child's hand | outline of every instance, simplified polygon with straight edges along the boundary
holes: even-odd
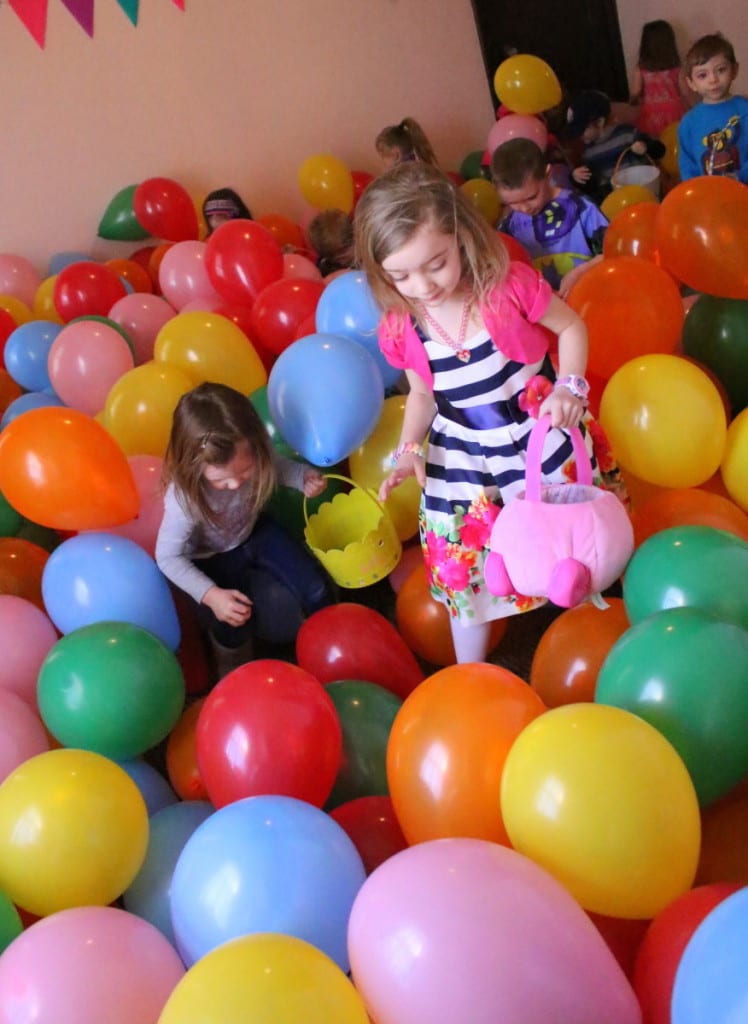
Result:
[[[398,461],[397,467],[384,479],[379,489],[378,496],[380,501],[384,502],[394,488],[398,486],[411,476],[415,475],[419,485],[423,488],[426,482],[425,467],[424,459],[413,453],[409,452],[402,455]]]
[[[326,488],[327,484],[324,474],[316,470],[309,469],[305,471],[303,483],[303,492],[306,498],[312,498],[317,496],[323,492]]]
[[[574,169],[571,175],[574,181],[580,184],[585,184],[591,179],[591,171],[588,167],[583,165]]]
[[[635,155],[639,156],[643,156],[646,154],[647,150],[645,142],[638,140],[631,145],[631,150]]]
[[[584,272],[586,268],[586,264],[581,264],[568,272],[560,279],[558,290],[558,294],[560,298],[566,300],[573,286]]]
[[[219,621],[235,627],[243,625],[248,621],[252,613],[252,602],[246,595],[237,590],[222,589],[217,586],[212,586],[203,597],[202,601],[213,613]]]
[[[585,410],[585,403],[563,387],[558,387],[553,390],[540,407],[538,419],[546,414],[550,414],[551,426],[559,428],[570,429],[579,425]]]

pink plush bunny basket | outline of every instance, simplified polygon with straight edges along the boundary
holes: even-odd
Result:
[[[571,607],[610,586],[622,573],[633,552],[633,531],[626,509],[615,495],[592,484],[592,469],[582,435],[577,427],[569,431],[573,446],[577,470],[577,483],[540,485],[543,444],[550,425],[550,418],[544,415],[533,428],[527,447],[525,491],[502,508],[493,526],[485,569],[486,586],[497,597],[514,593],[546,597],[559,607]]]

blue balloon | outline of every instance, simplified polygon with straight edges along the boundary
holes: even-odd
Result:
[[[36,320],[22,324],[13,331],[7,339],[4,352],[5,365],[8,373],[25,391],[43,391],[52,387],[47,367],[49,352],[53,342],[63,328],[60,324],[45,320]]]
[[[374,358],[382,374],[384,387],[390,389],[401,376],[402,370],[391,366],[384,357],[378,345],[377,332],[381,311],[374,299],[365,274],[361,271],[350,271],[334,279],[327,285],[318,302],[315,317],[316,330],[321,333],[334,334],[348,337],[362,345]]]
[[[33,391],[22,395],[15,399],[8,405],[0,419],[0,429],[5,427],[24,412],[34,409],[52,406],[62,407],[66,404],[56,395],[52,392],[46,391]]]
[[[178,802],[179,798],[163,775],[154,767],[147,762],[139,759],[133,759],[125,761],[116,761],[119,765],[129,776],[138,787],[145,802],[149,817],[159,812],[167,806]]]
[[[59,273],[68,266],[78,262],[93,260],[90,254],[74,251],[63,251],[55,254],[51,257],[48,266],[48,275],[51,276]]]
[[[365,869],[355,846],[341,827],[327,813],[303,801],[283,796],[259,796],[241,799],[216,811],[189,838],[174,869],[171,890],[171,916],[178,949],[187,966],[228,940],[249,934],[272,932],[298,937],[317,947],[347,972],[349,968],[346,938],[348,922],[353,902],[365,879]]]
[[[185,845],[196,829],[214,813],[213,805],[206,801],[189,801],[175,803],[160,810],[150,818],[148,847],[144,861],[137,875],[122,897],[125,909],[148,921],[161,931],[173,946],[175,941],[171,919],[169,894],[175,867]]]
[[[384,400],[384,387],[381,373],[373,357],[358,343],[338,335],[314,334],[300,339],[285,349],[272,367],[267,387],[270,414],[285,441],[306,460],[319,467],[332,466],[344,459],[367,439],[379,420]]]
[[[684,951],[676,972],[671,1003],[671,1024],[732,1024],[748,1020],[748,976],[745,969],[745,952],[748,941],[748,888],[743,888],[724,899],[706,916],[693,933]]]
[[[44,567],[42,578],[42,594],[47,613],[59,631],[64,634],[85,626],[104,621],[128,622],[150,631],[172,650],[177,648],[180,638],[180,628],[176,610],[169,586],[151,556],[132,540],[112,534],[99,531],[80,534],[65,541],[53,552]]]

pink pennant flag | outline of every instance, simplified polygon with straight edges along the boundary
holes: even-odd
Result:
[[[172,1],[180,10],[185,11],[185,0],[172,0]]]
[[[48,0],[9,0],[9,5],[32,36],[40,48],[44,49],[45,45],[48,5]]]
[[[65,6],[88,35],[93,38],[94,30],[94,0],[62,0],[63,5]]]

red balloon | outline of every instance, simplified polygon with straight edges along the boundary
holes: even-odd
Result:
[[[589,916],[629,980],[632,978],[638,951],[641,946],[649,921],[636,919],[623,919],[587,912]]]
[[[0,307],[0,366],[4,367],[4,354],[5,344],[9,336],[16,329],[18,325],[12,316],[5,310]]]
[[[529,254],[523,245],[513,237],[499,230],[498,234],[501,241],[507,250],[510,260],[523,263],[532,266],[532,260]]]
[[[351,175],[353,181],[354,199],[354,209],[363,192],[370,182],[374,180],[374,176],[368,172],[359,170],[352,170]]]
[[[671,1024],[670,1006],[675,975],[685,949],[697,927],[712,910],[727,897],[741,888],[738,883],[720,882],[694,888],[677,898],[655,917],[647,930],[637,955],[632,979],[634,989],[641,1006],[646,1024]]]
[[[240,305],[228,303],[223,303],[214,311],[233,322],[245,335],[257,353],[269,375],[276,358],[275,354],[270,352],[260,343],[253,330],[251,318],[252,310],[252,305]]]
[[[225,222],[219,226],[207,240],[205,254],[205,266],[213,287],[228,302],[244,305],[251,305],[266,286],[282,277],[284,272],[283,253],[281,247],[268,229],[256,222],[239,219]]]
[[[371,873],[388,858],[406,848],[408,844],[397,820],[391,798],[386,796],[369,796],[358,798],[338,806],[331,812],[331,816],[345,831],[354,844],[362,859],[367,875]]]
[[[5,369],[0,369],[0,416],[2,416],[12,401],[21,396],[23,390]]]
[[[378,684],[404,700],[425,677],[416,659],[396,629],[384,616],[372,609],[356,603],[340,603],[317,611],[303,623],[297,635],[296,652],[298,664],[312,674],[323,684],[339,680],[352,679]]]
[[[322,807],[331,792],[342,759],[342,730],[334,703],[317,679],[302,668],[280,660],[262,659],[241,666],[224,677],[208,696],[198,719],[196,735],[197,759],[201,777],[212,803],[219,808],[242,798],[264,794],[286,795]]]
[[[53,300],[56,310],[65,323],[82,316],[107,316],[113,305],[127,294],[127,289],[117,273],[108,266],[91,261],[81,261],[69,265],[59,272],[54,283]]]
[[[264,348],[277,355],[283,352],[295,339],[299,325],[314,314],[320,296],[326,287],[322,281],[296,278],[278,280],[266,286],[258,296],[252,308],[251,317],[251,337],[256,338]]]
[[[133,209],[137,219],[143,228],[156,237],[172,242],[198,239],[198,219],[193,200],[183,186],[170,178],[156,177],[144,181],[136,188],[133,197]]]
[[[25,599],[37,606],[42,612],[46,611],[42,595],[42,578],[44,569],[50,554],[47,550],[32,542],[16,537],[0,537],[0,594],[9,594]]]
[[[151,278],[150,267],[150,260],[157,247],[156,245],[148,245],[139,248],[130,254],[128,258],[139,265],[149,273],[149,278]]]
[[[295,335],[294,340],[306,337],[316,332],[316,321],[314,313],[309,316],[299,323]]]

